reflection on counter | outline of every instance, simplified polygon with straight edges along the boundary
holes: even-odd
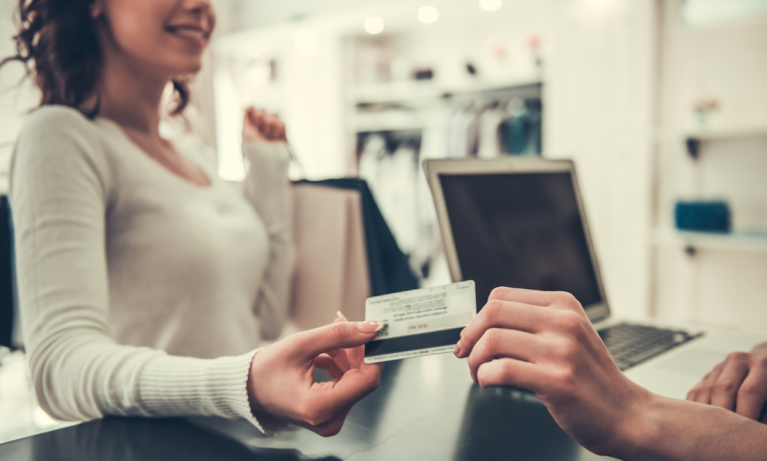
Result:
[[[331,461],[339,459],[334,457],[307,458],[297,450],[249,447],[235,439],[207,431],[183,420],[172,419],[107,418],[5,444],[0,447],[0,458],[26,459],[33,461],[167,461],[181,460],[186,461],[222,459],[233,461],[247,460],[280,461],[302,461],[306,460]]]

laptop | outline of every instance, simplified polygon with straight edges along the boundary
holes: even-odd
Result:
[[[494,159],[440,159],[423,161],[434,200],[449,269],[453,281],[475,280],[478,307],[484,306],[493,287],[504,286],[551,291],[567,291],[577,298],[613,356],[615,362],[632,380],[657,393],[671,397],[681,398],[732,351],[747,351],[767,338],[760,335],[663,325],[648,319],[640,323],[613,318],[601,276],[597,255],[592,241],[573,162],[568,160],[549,160],[536,157],[505,157]]]

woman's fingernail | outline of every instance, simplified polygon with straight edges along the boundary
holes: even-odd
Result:
[[[342,321],[347,322],[348,322],[348,320],[343,314],[340,310],[336,312],[337,316],[337,317],[341,319]]]
[[[454,355],[459,356],[461,351],[461,348],[460,339],[458,343],[457,341],[454,351]]]
[[[384,326],[382,322],[376,321],[367,321],[365,322],[360,322],[356,324],[356,326],[359,332],[364,334],[368,334],[380,331]]]

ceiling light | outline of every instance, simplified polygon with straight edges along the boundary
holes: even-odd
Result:
[[[434,23],[438,20],[439,16],[439,10],[432,6],[426,6],[419,7],[417,15],[419,21],[425,24],[430,24]]]
[[[479,0],[479,4],[480,8],[486,11],[491,12],[500,9],[503,4],[503,0]]]
[[[372,35],[376,35],[382,33],[385,27],[385,21],[380,17],[372,16],[367,18],[364,22],[364,28],[366,32]]]

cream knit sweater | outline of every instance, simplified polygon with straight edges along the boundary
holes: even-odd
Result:
[[[283,144],[247,143],[242,148],[251,166],[243,193],[217,177],[212,159],[201,146],[189,141],[175,141],[176,149],[203,167],[213,184],[201,188],[175,175],[140,150],[115,123],[101,117],[92,122],[73,109],[51,105],[33,112],[19,137],[14,154],[10,196],[14,219],[20,309],[30,369],[39,403],[53,417],[65,420],[89,420],[109,414],[155,416],[216,415],[231,418],[243,417],[262,428],[251,414],[246,389],[250,363],[261,338],[278,337],[286,318],[290,275],[293,259],[289,217],[288,153]]]

